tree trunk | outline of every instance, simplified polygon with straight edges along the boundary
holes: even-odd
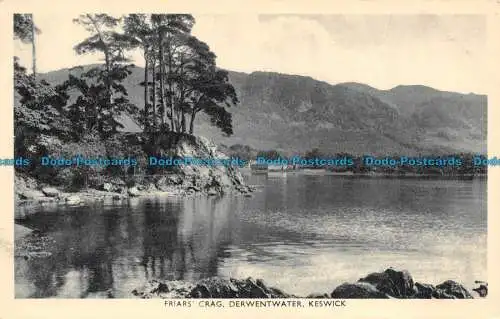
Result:
[[[161,119],[162,127],[165,123],[166,105],[165,97],[164,80],[164,70],[163,49],[163,45],[162,40],[160,40],[159,61],[160,62],[159,66],[160,72],[159,71],[160,79],[159,77],[160,83],[160,96],[162,108],[162,114]]]
[[[151,62],[153,62],[152,69],[153,73],[152,86],[153,84],[152,99],[152,107],[153,115],[152,117],[153,121],[152,126],[153,124],[153,131],[156,132],[156,127],[157,129],[156,122],[157,118],[156,109],[156,92],[157,88],[156,81],[156,63],[155,59]]]
[[[112,100],[111,81],[111,75],[110,77],[111,71],[111,65],[109,54],[109,53],[106,48],[105,51],[105,57],[106,77],[106,84],[108,103],[108,108],[110,108],[112,104]]]
[[[145,47],[144,52],[145,63],[144,74],[144,113],[145,111],[144,118],[144,131],[147,132],[149,128],[149,109],[148,92],[149,88],[148,81],[149,83],[148,75],[148,71],[149,67],[148,62],[147,50]]]
[[[177,132],[181,132],[182,128],[181,127],[181,116],[180,112],[177,112],[176,114],[176,118]]]
[[[189,132],[189,134],[193,135],[194,127],[195,116],[196,114],[195,110],[193,109],[191,116]]]
[[[36,45],[35,43],[36,39],[35,33],[36,35],[36,28],[35,26],[33,14],[31,14],[31,27],[32,39],[31,37],[32,43],[32,64],[33,78],[35,82],[36,80]]]
[[[180,69],[181,80],[179,85],[180,87],[180,98],[181,118],[181,127],[182,133],[186,133],[186,113],[184,101],[184,97],[185,93],[184,88],[184,83],[182,79],[184,76],[184,67],[183,69],[184,63],[184,57],[185,56],[181,55],[181,71]]]
[[[170,76],[172,71],[172,57],[170,47],[171,43],[170,36],[168,39],[168,47],[167,45],[168,51],[168,70],[169,78],[168,82],[169,96],[169,104],[171,115],[171,120],[172,130],[176,132],[178,132],[178,123],[175,122],[175,112],[173,102],[173,91],[172,87],[171,78]]]

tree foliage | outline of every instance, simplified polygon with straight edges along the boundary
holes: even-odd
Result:
[[[233,134],[231,114],[227,111],[227,107],[237,104],[238,100],[234,88],[229,82],[227,72],[216,68],[216,55],[212,52],[207,44],[201,41],[190,33],[195,21],[191,15],[179,14],[170,15],[164,14],[153,14],[149,16],[142,14],[133,14],[125,17],[125,32],[130,36],[132,44],[141,46],[144,54],[146,65],[144,79],[142,85],[146,86],[144,93],[144,111],[140,116],[139,120],[147,130],[151,125],[154,131],[158,127],[176,132],[193,134],[196,115],[201,111],[207,114],[212,124],[220,128],[225,134],[229,135]],[[149,107],[151,100],[152,112]],[[152,82],[149,81],[151,73]],[[147,89],[151,85],[151,90]]]
[[[129,102],[127,96],[128,94],[123,82],[131,72],[130,68],[134,66],[126,56],[127,51],[133,48],[129,38],[115,30],[121,21],[106,14],[84,14],[73,21],[83,26],[91,35],[75,46],[76,54],[101,53],[104,57],[104,62],[102,66],[93,67],[78,78],[71,74],[65,84],[66,89],[76,89],[80,94],[74,103],[69,106],[69,116],[77,132],[95,131],[105,138],[109,137],[124,126],[119,122],[121,114],[128,113],[133,115],[138,112],[137,107]]]
[[[41,30],[34,24],[33,14],[13,14],[13,29],[14,39],[17,39],[24,43],[31,43],[32,49],[32,64],[33,78],[36,78],[36,54],[35,35],[41,33]]]
[[[41,30],[37,27],[33,25],[33,14],[19,14],[17,13],[13,15],[13,29],[14,39],[22,41],[24,43],[30,43],[33,39],[33,34],[32,30],[34,29],[36,34],[40,34]]]

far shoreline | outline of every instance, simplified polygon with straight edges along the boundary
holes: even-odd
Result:
[[[488,174],[447,174],[443,175],[433,174],[422,174],[408,173],[404,174],[394,173],[379,173],[375,172],[359,173],[355,173],[350,171],[346,172],[337,172],[324,169],[314,169],[292,170],[252,170],[248,168],[240,168],[240,172],[246,176],[251,175],[270,175],[274,176],[285,175],[294,175],[317,176],[339,176],[357,178],[355,177],[364,178],[380,178],[403,179],[407,178],[414,179],[432,179],[455,180],[487,179]]]

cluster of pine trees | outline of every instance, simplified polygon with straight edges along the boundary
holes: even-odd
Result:
[[[152,136],[160,132],[194,133],[195,120],[198,113],[204,112],[213,124],[230,136],[233,132],[231,115],[226,108],[238,104],[237,94],[229,81],[227,72],[217,67],[216,56],[210,49],[208,45],[191,34],[195,19],[189,14],[131,14],[120,17],[114,17],[107,14],[83,14],[73,20],[90,34],[74,46],[76,54],[101,54],[104,63],[79,72],[70,73],[68,80],[53,88],[47,82],[37,81],[35,36],[42,31],[36,27],[32,14],[14,14],[14,38],[33,45],[33,72],[28,77],[27,70],[20,65],[18,59],[14,59],[15,88],[21,97],[22,108],[16,112],[16,124],[25,124],[27,116],[35,114],[43,119],[49,115],[39,114],[45,112],[53,115],[52,122],[67,123],[74,137],[93,132],[106,140],[122,127],[119,118],[125,113]],[[134,66],[128,55],[138,49],[142,51],[145,65],[143,82],[136,84],[144,86],[144,105],[140,107],[131,103],[127,97],[128,93],[123,83]],[[50,90],[49,97],[40,98],[40,90]],[[60,122],[57,116],[65,120]],[[42,121],[44,125],[51,125]]]

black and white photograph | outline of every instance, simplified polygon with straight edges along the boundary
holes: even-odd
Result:
[[[197,14],[174,12],[134,13],[83,12],[76,14],[44,11],[12,14],[14,155],[1,164],[14,166],[14,295],[16,299],[49,298],[82,299],[165,299],[165,305],[187,306],[196,298],[214,299],[205,306],[224,307],[214,300],[247,298],[298,300],[297,307],[307,306],[308,299],[330,299],[337,308],[350,299],[488,299],[487,239],[488,235],[487,170],[500,161],[487,151],[488,90],[484,87],[488,61],[487,15],[475,14],[252,14]]]

